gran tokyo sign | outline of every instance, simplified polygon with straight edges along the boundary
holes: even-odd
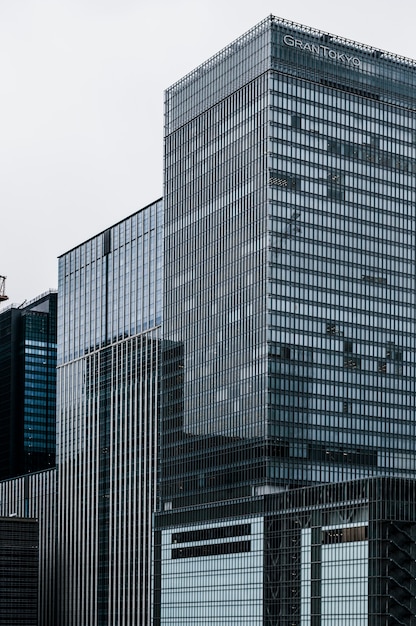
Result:
[[[346,53],[331,49],[327,46],[320,44],[316,44],[302,41],[301,39],[297,39],[290,35],[284,35],[283,41],[286,46],[300,49],[321,57],[331,59],[357,68],[361,66],[361,61],[358,57],[351,56]]]

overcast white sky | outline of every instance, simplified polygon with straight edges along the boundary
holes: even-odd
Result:
[[[162,196],[163,90],[169,86],[271,13],[278,16],[410,57],[416,58],[413,6],[411,0],[292,0],[288,2],[257,0],[211,0],[207,2],[179,0],[0,0],[0,275],[7,275],[6,288],[10,303],[19,304],[57,286],[57,257],[68,250]]]

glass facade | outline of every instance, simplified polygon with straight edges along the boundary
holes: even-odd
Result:
[[[187,513],[188,524],[179,522],[180,515],[173,511],[160,514],[156,520],[156,551],[160,564],[161,587],[155,603],[155,626],[195,624],[257,624],[287,626],[385,626],[416,623],[415,583],[416,483],[413,479],[374,478],[342,483],[301,488],[246,501],[212,505]]]
[[[265,346],[266,250],[267,215],[261,213],[267,201],[267,187],[263,184],[267,155],[267,77],[264,73],[268,50],[268,33],[261,27],[238,48],[208,65],[207,71],[197,72],[168,91],[166,97],[165,178],[165,267],[164,336],[167,348],[164,358],[164,424],[162,430],[162,497],[167,506],[194,503],[196,498],[214,499],[229,496],[232,488],[237,495],[245,495],[247,475],[263,477],[265,462],[263,441],[267,433],[267,363],[262,352]]]
[[[271,16],[166,91],[165,106],[165,251],[160,488],[160,509],[155,519],[155,626],[192,623],[369,626],[415,621],[414,567],[410,565],[414,536],[414,478],[416,469],[415,430],[415,290],[416,62]],[[247,607],[234,586],[241,573],[250,602]],[[219,571],[219,586],[211,585],[211,571]],[[239,529],[241,536],[224,533],[227,526]],[[252,552],[256,536],[262,548]]]
[[[59,625],[94,624],[98,626],[147,626],[151,619],[151,598],[152,516],[156,503],[156,476],[159,369],[162,279],[163,273],[163,221],[162,202],[158,201],[60,257],[59,262],[59,316],[57,469],[58,473],[58,543],[60,547],[57,563],[59,587],[57,596]]]
[[[165,128],[165,299],[161,492],[163,510],[261,493],[308,484],[352,479],[373,475],[413,476],[416,468],[415,437],[415,177],[416,173],[415,62],[270,16],[270,17],[166,91]]]
[[[163,253],[161,245],[163,217],[161,200],[113,226],[100,235],[92,238],[59,258],[58,276],[59,290],[58,330],[59,340],[58,365],[74,360],[109,344],[153,328],[161,324],[162,299]]]
[[[386,76],[381,88],[371,78],[376,69],[382,76],[385,63],[368,59],[369,53],[357,52],[361,65],[348,71],[353,75],[341,89],[347,71],[343,67],[336,86],[328,86],[339,68],[327,61],[316,61],[321,83],[274,72],[271,77],[270,143],[269,156],[269,200],[270,235],[268,299],[269,403],[269,434],[284,439],[288,445],[288,461],[270,463],[270,477],[297,481],[337,481],[370,474],[412,474],[416,468],[414,444],[415,368],[414,319],[415,293],[415,116],[408,102],[407,110],[400,107],[401,94],[396,95]],[[287,48],[301,64],[306,50]],[[349,85],[360,81],[362,94]],[[277,43],[284,35],[276,30],[273,41]],[[409,86],[408,101],[416,94]],[[415,72],[407,70],[413,80]]]
[[[415,537],[415,480],[379,478],[300,489],[266,497],[264,530],[265,624],[312,626],[316,624],[343,626],[374,626],[382,624],[415,623],[414,578],[415,567],[412,563]]]
[[[167,625],[184,626],[188,624],[197,624],[201,626],[221,626],[225,623],[236,626],[263,625],[263,548],[264,544],[263,521],[260,517],[256,519],[239,520],[238,524],[228,521],[221,524],[204,524],[197,527],[182,527],[180,533],[174,533],[170,530],[163,531],[161,552],[162,562],[162,577],[161,582],[163,591],[161,599],[160,624]]]
[[[0,313],[0,478],[7,478],[55,466],[56,379],[57,345],[57,293],[51,291],[20,307],[13,306]]]
[[[25,308],[21,316],[21,332],[24,343],[20,348],[22,366],[25,381],[23,395],[23,408],[24,420],[23,445],[25,461],[24,473],[40,470],[55,466],[56,433],[56,371],[57,349],[57,293],[52,293]]]

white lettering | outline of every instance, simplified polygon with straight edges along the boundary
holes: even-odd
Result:
[[[286,45],[292,47],[294,46],[294,38],[289,35],[285,35],[283,40]]]
[[[361,60],[356,57],[350,56],[345,53],[331,49],[327,46],[320,44],[316,44],[308,42],[303,42],[302,40],[294,38],[293,36],[287,34],[283,37],[283,41],[286,46],[300,49],[325,58],[329,58],[346,64],[351,65],[357,68],[361,66]]]

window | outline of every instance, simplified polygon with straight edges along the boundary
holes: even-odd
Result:
[[[301,129],[302,125],[301,127],[302,118],[301,117],[296,115],[292,115],[291,122],[292,128]]]
[[[341,528],[337,529],[325,530],[322,533],[322,544],[331,544],[351,542],[364,541],[368,539],[368,526],[358,526],[360,527]]]

